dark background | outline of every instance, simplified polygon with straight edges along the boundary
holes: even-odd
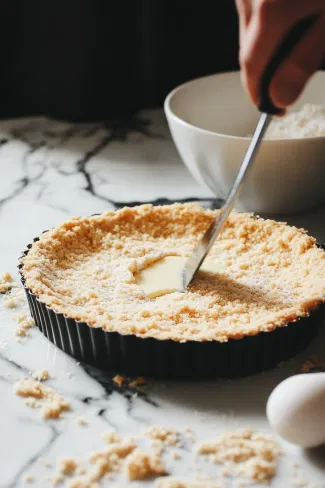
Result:
[[[1,47],[0,106],[0,118],[43,114],[56,118],[77,121],[104,120],[126,116],[140,108],[161,106],[167,93],[177,85],[192,78],[212,73],[238,69],[238,30],[236,9],[233,0],[197,0],[191,4],[180,0],[42,0],[0,0],[1,12],[0,37]]]

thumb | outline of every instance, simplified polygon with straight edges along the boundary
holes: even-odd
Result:
[[[295,102],[301,93],[304,87],[310,78],[319,68],[325,56],[325,17],[323,14],[312,30],[297,46],[288,58],[283,63],[276,72],[274,77],[270,86],[270,96],[274,105],[280,108],[285,108]]]

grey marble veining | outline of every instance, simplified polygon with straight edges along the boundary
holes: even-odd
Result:
[[[293,360],[274,370],[236,381],[154,383],[147,388],[136,391],[128,386],[119,388],[113,383],[111,375],[77,362],[60,351],[47,341],[38,330],[33,329],[23,344],[16,342],[14,332],[15,322],[12,316],[15,311],[4,308],[0,297],[0,488],[23,487],[26,473],[35,477],[32,486],[41,488],[51,486],[47,479],[55,473],[40,462],[42,458],[54,466],[57,458],[64,455],[86,457],[87,453],[103,445],[99,434],[105,430],[115,429],[122,435],[139,435],[148,426],[154,424],[180,429],[190,425],[198,439],[208,439],[227,428],[251,426],[269,432],[265,414],[265,403],[274,386],[282,379],[297,372],[302,362],[316,352],[325,352],[325,332],[304,352]],[[39,118],[0,122],[0,162],[1,166],[0,193],[0,272],[9,270],[18,282],[17,259],[26,245],[43,231],[74,215],[88,215],[141,202],[167,203],[174,200],[183,201],[200,200],[206,207],[219,206],[210,193],[197,185],[182,164],[171,140],[162,111],[143,113],[131,120],[81,126]],[[47,383],[71,401],[72,409],[59,421],[42,421],[38,410],[29,409],[13,392],[13,384],[33,371],[47,368],[52,378]],[[279,488],[291,486],[293,461],[301,464],[306,479],[325,488],[325,450],[321,449],[305,453],[285,443],[286,456],[280,462],[279,473],[272,486]],[[307,228],[321,241],[325,240],[324,209],[301,216],[291,216],[287,221]],[[171,473],[191,477],[199,469],[193,461],[190,446],[185,442],[182,447],[182,460],[174,461],[167,455],[166,462]],[[218,478],[218,468],[214,466],[201,466],[202,470]],[[89,425],[80,427],[75,419],[83,416]],[[23,301],[17,310],[25,310],[27,306]],[[140,485],[153,486],[149,480]],[[122,476],[120,486],[127,486]],[[225,488],[235,486],[228,481]],[[113,486],[108,481],[102,486]]]

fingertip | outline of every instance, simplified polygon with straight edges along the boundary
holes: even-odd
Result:
[[[270,91],[270,96],[272,101],[275,106],[284,109],[289,106],[293,104],[298,98],[302,91],[305,83],[298,82],[300,83],[284,80],[279,80],[271,84]]]

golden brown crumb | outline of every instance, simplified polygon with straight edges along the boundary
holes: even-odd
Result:
[[[61,413],[70,409],[70,405],[68,401],[64,399],[64,397],[57,393],[54,389],[44,386],[42,383],[31,378],[26,378],[19,381],[14,384],[14,390],[17,395],[26,398],[25,403],[28,406],[34,408],[41,408],[43,419],[55,419],[60,418]]]
[[[83,426],[87,426],[88,424],[88,423],[84,418],[80,416],[81,417],[77,417],[76,421],[78,425]]]
[[[69,476],[74,475],[75,471],[79,464],[77,459],[72,457],[66,457],[58,460],[58,465],[57,467],[59,472],[64,475]]]
[[[55,476],[49,479],[49,480],[53,486],[57,486],[61,484],[64,480],[64,477],[60,474],[56,474]]]
[[[225,477],[229,477],[231,473],[230,473],[229,469],[225,468],[224,468],[220,470],[220,476]]]
[[[178,460],[181,459],[181,456],[179,452],[177,451],[172,451],[171,453],[171,457],[172,456],[174,460]]]
[[[2,302],[5,307],[11,309],[16,308],[25,298],[24,290],[20,287],[12,287],[9,295],[5,295]]]
[[[177,444],[178,438],[177,433],[175,430],[169,429],[162,427],[156,426],[152,426],[145,431],[145,435],[153,440],[157,440],[160,441],[165,445],[171,446],[175,446]]]
[[[300,370],[301,373],[308,373],[315,370],[319,371],[325,371],[325,356],[320,357],[318,356],[314,356],[310,359],[305,361],[302,366]]]
[[[49,374],[47,370],[43,369],[44,370],[37,371],[32,374],[32,376],[35,380],[40,381],[45,381],[49,379]]]
[[[117,375],[115,376],[114,376],[112,380],[117,386],[121,387],[126,380],[122,375]]]
[[[107,212],[102,215],[86,218],[75,218],[42,235],[22,260],[22,272],[28,286],[41,300],[57,312],[106,330],[139,336],[179,341],[194,340],[212,340],[223,341],[272,330],[309,314],[310,310],[323,302],[325,294],[325,251],[316,247],[316,241],[302,230],[275,221],[258,219],[248,214],[231,214],[221,235],[210,252],[209,260],[222,268],[217,274],[201,274],[186,292],[176,292],[153,299],[148,298],[135,282],[134,274],[166,255],[189,255],[218,212],[203,209],[195,204],[175,204],[168,206],[156,206],[146,205]]]
[[[202,443],[198,448],[198,453],[202,455],[213,455],[213,461],[219,464],[230,464],[230,469],[236,474],[255,481],[264,482],[270,481],[275,476],[277,460],[281,453],[277,443],[272,437],[259,433],[254,432],[250,428],[235,432],[227,432],[218,436],[216,440]]]
[[[15,335],[19,337],[24,337],[28,335],[28,330],[34,327],[35,325],[35,323],[33,319],[31,318],[26,318],[18,322],[18,326],[15,329]]]
[[[147,382],[143,377],[139,377],[134,380],[130,382],[128,386],[131,388],[136,388],[140,386],[143,386],[147,384]]]
[[[191,481],[183,480],[177,477],[164,477],[156,480],[154,484],[154,488],[221,488],[220,484],[212,482],[205,480],[200,481],[200,480]]]
[[[70,488],[92,488],[98,485],[98,482],[107,477],[108,474],[121,471],[123,464],[128,457],[136,448],[136,444],[130,439],[124,439],[124,440],[93,452],[89,456],[89,461],[92,465],[91,469],[87,470],[82,467],[77,465],[75,469],[75,475],[69,481],[66,486]]]
[[[101,434],[101,438],[106,442],[109,444],[120,442],[121,439],[117,433],[113,431],[114,432],[104,432]]]
[[[33,480],[35,480],[33,476],[29,474],[26,474],[23,479],[25,483],[31,483],[35,481]]]
[[[142,480],[151,477],[161,476],[167,473],[165,467],[163,466],[161,458],[156,454],[146,453],[139,450],[136,450],[127,458],[125,467],[127,476],[131,481],[136,480]]]
[[[45,468],[49,469],[53,467],[52,466],[46,459],[40,458],[39,460],[40,464],[42,464]]]
[[[185,437],[189,440],[193,442],[197,441],[196,440],[196,439],[191,429],[187,426],[185,429]]]
[[[0,293],[4,293],[8,291],[11,287],[12,281],[13,281],[11,276],[9,272],[5,272],[0,275]]]

